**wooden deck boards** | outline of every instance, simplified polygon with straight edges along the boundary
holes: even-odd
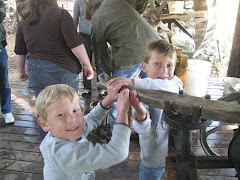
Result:
[[[15,81],[11,86],[13,96],[12,103],[12,111],[16,121],[14,124],[5,124],[1,113],[0,116],[0,179],[3,180],[39,180],[43,179],[42,173],[44,162],[43,164],[43,159],[39,150],[39,146],[41,141],[36,120],[36,110],[34,106],[35,101],[35,97],[27,92],[27,83],[25,82]],[[140,161],[139,153],[140,151],[138,141],[136,136],[131,138],[129,158],[127,160],[120,164],[107,169],[96,171],[97,180],[123,180],[125,179],[138,180],[138,169]],[[219,132],[210,136],[208,141],[211,147],[215,147],[214,148],[218,154],[226,156],[228,145],[232,137],[232,132],[224,132]],[[237,179],[234,177],[236,173],[234,169],[218,169],[214,170],[198,170],[199,178],[206,180],[212,180],[216,179],[221,180],[233,180]],[[214,80],[209,82],[208,94],[212,94],[212,99],[217,99],[222,96],[223,90],[222,82]],[[87,98],[80,97],[80,102],[86,113],[90,110],[89,104],[93,101],[99,100],[99,98],[95,84],[96,80],[93,80],[93,91],[91,97]],[[197,132],[193,132],[193,150],[198,155],[205,155],[199,143]],[[88,139],[94,142],[104,143],[107,142],[95,133],[91,133]],[[216,121],[212,123],[212,126],[216,126],[220,123]],[[80,92],[82,92],[83,86],[80,79]],[[165,173],[161,180],[166,180],[166,173]]]

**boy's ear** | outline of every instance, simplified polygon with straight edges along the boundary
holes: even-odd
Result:
[[[146,73],[147,73],[147,63],[143,62],[142,65],[142,71]]]
[[[46,121],[41,117],[39,117],[38,120],[39,125],[40,125],[45,132],[48,132],[50,130],[48,126],[47,121]]]

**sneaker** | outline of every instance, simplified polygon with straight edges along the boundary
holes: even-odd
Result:
[[[86,98],[91,96],[91,91],[90,90],[86,90],[82,93],[82,97]]]
[[[5,119],[5,123],[14,123],[15,120],[12,114],[13,113],[5,113],[7,114],[3,114],[3,118]]]

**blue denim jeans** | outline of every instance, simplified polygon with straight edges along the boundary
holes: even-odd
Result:
[[[142,161],[141,160],[139,171],[139,180],[160,180],[163,173],[164,173],[165,169],[165,167],[153,168],[148,167],[144,165]]]
[[[27,89],[29,91],[33,91],[33,87],[31,81],[28,80],[28,84]]]
[[[113,78],[118,77],[122,77],[131,78],[133,79],[138,77],[141,71],[141,64],[143,63],[139,63],[139,64],[133,66],[125,69],[115,69],[113,73]],[[116,103],[113,103],[111,107],[110,114],[110,129],[112,132],[113,126],[114,125],[116,121],[117,111],[116,107]]]
[[[1,107],[1,111],[3,114],[10,113],[11,111],[11,90],[9,85],[8,74],[8,56],[5,48],[3,48],[0,53],[0,95]]]
[[[31,82],[28,78],[28,83],[27,90],[29,91],[33,91],[33,87]],[[27,55],[28,58],[29,54],[29,52]],[[27,62],[27,57],[26,60]]]
[[[67,84],[77,91],[78,92],[79,87],[79,83],[78,74],[74,73],[62,68],[51,62],[36,58],[30,57],[29,57],[27,61],[27,69],[29,77],[29,81],[33,84],[32,85],[36,98],[41,91],[43,89],[47,86],[57,84]],[[42,130],[42,128],[40,128],[40,135],[42,139],[44,138],[47,133]]]

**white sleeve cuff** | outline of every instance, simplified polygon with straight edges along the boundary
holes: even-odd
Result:
[[[137,121],[136,119],[136,115],[134,112],[133,116],[133,120],[132,125],[134,130],[139,134],[145,134],[150,131],[151,127],[151,118],[150,120],[148,113],[147,116],[146,120],[145,120],[141,122]]]

